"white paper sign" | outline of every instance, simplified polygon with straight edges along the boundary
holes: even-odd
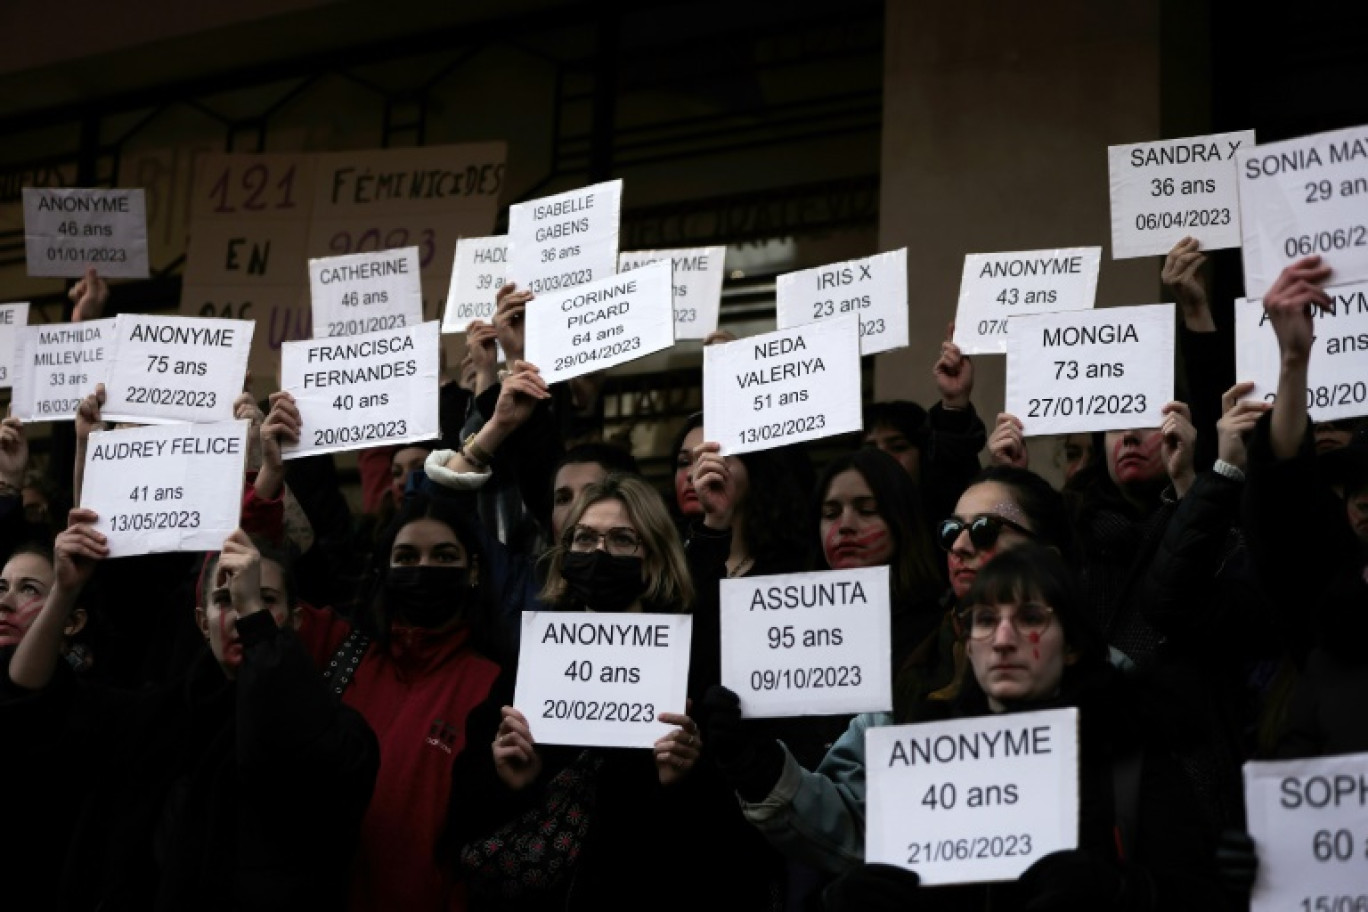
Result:
[[[29,422],[74,420],[79,402],[105,380],[108,367],[107,350],[115,331],[115,317],[98,320],[66,324],[51,324],[20,327],[16,347],[16,370],[11,407],[13,415]]]
[[[1101,252],[1100,247],[975,254],[965,256],[953,338],[964,354],[1001,354],[1006,352],[1009,317],[1026,314],[1090,309],[1094,304]]]
[[[1162,408],[1173,398],[1174,308],[1171,304],[1150,305],[1013,317],[1008,340],[1006,410],[1022,421],[1026,436],[1159,427],[1162,423]]]
[[[1285,266],[1307,255],[1320,255],[1333,270],[1331,281],[1338,285],[1368,280],[1368,125],[1252,147],[1238,154],[1245,291],[1251,297],[1262,298]]]
[[[1179,241],[1188,236],[1196,238],[1204,251],[1240,246],[1240,200],[1236,176],[1236,155],[1255,145],[1255,134],[1252,130],[1108,147],[1113,259],[1166,254]]]
[[[283,459],[392,444],[430,440],[440,436],[439,411],[439,323],[432,321],[406,328],[332,340],[304,340],[282,344],[282,389],[292,393],[300,413],[302,428],[299,444],[282,448]]]
[[[525,358],[540,369],[541,376],[548,384],[558,382],[634,360],[674,345],[670,263],[662,261],[624,275],[613,275],[573,289],[537,297],[528,303],[525,313]]]
[[[660,712],[685,713],[692,616],[676,614],[525,611],[522,620],[515,704],[526,716],[534,739],[539,743],[610,747],[649,747],[675,727],[659,721]]]
[[[906,247],[874,256],[781,275],[777,279],[777,325],[782,329],[818,322],[827,322],[847,314],[858,314],[860,353],[866,355],[908,346],[908,307]]]
[[[614,180],[509,207],[507,280],[538,295],[562,290],[603,279],[616,273],[619,239],[622,180]]]
[[[334,338],[415,326],[423,322],[421,280],[418,247],[405,248],[309,260],[309,271],[314,339]]]
[[[27,270],[30,276],[55,277],[80,277],[92,265],[106,278],[148,278],[149,272],[144,190],[138,189],[91,189],[23,188],[23,198]]]
[[[1307,407],[1313,421],[1330,421],[1368,415],[1368,282],[1324,289],[1334,303],[1329,311],[1313,310],[1315,324],[1306,395]],[[1275,402],[1281,361],[1278,343],[1272,324],[1266,321],[1262,301],[1240,298],[1235,301],[1236,333],[1236,376],[1239,381],[1254,381],[1254,389],[1244,398]]]
[[[497,291],[504,284],[507,250],[506,236],[460,238],[456,244],[451,281],[442,322],[442,333],[465,333],[470,321],[477,320],[493,323]]]
[[[105,420],[145,423],[206,422],[233,420],[234,401],[243,388],[255,321],[130,314],[116,316],[109,352],[110,364],[106,380],[106,403],[100,412]]]
[[[669,260],[673,268],[672,284],[676,339],[702,339],[717,329],[726,250],[724,246],[698,248],[623,252],[619,258],[618,273],[628,272],[650,263]]]
[[[1250,903],[1251,912],[1352,912],[1368,908],[1368,754],[1363,753],[1300,760],[1247,763],[1244,768],[1245,802],[1249,831],[1258,853],[1258,868]]]
[[[12,387],[18,364],[18,340],[19,330],[27,325],[28,320],[29,304],[24,302],[0,305],[0,388]]]
[[[730,579],[720,581],[722,683],[739,696],[742,715],[747,718],[850,714],[891,710],[890,625],[888,566]]]
[[[704,390],[705,438],[720,443],[725,454],[738,454],[860,430],[862,425],[859,318],[851,313],[817,325],[801,326],[704,348]]]
[[[91,433],[83,473],[81,505],[97,513],[96,529],[108,537],[111,558],[161,552],[221,550],[224,539],[238,527],[250,422],[244,419],[218,423],[147,426]]]
[[[867,785],[866,862],[890,864],[916,871],[924,886],[1012,880],[1045,855],[1077,847],[1079,818],[1078,713],[1076,707],[1036,712],[1004,714],[944,722],[869,728],[866,732]]]

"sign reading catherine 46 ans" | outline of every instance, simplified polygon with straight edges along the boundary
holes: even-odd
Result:
[[[77,323],[28,326],[19,329],[16,347],[16,362],[11,413],[25,421],[57,421],[74,420],[77,407],[84,396],[95,391],[95,386],[105,380],[108,364],[106,352],[114,333],[115,317]]]
[[[1162,424],[1162,409],[1173,397],[1174,313],[1172,304],[1162,304],[1013,317],[1008,343],[1006,410],[1022,421],[1025,436],[1158,427]]]
[[[1309,366],[1306,399],[1307,408],[1314,421],[1331,421],[1368,415],[1368,314],[1368,282],[1324,289],[1333,301],[1330,310],[1313,310],[1316,323]],[[1278,343],[1272,324],[1268,322],[1261,300],[1236,299],[1236,377],[1256,384],[1246,398],[1271,402],[1275,400],[1281,361]]]
[[[966,255],[955,323],[954,340],[964,354],[1000,354],[1006,352],[1009,318],[1029,313],[1056,312],[1088,309],[1094,306],[1101,251],[1100,246],[1049,250]]]
[[[1255,145],[1255,131],[1236,132],[1109,147],[1113,259],[1165,254],[1179,241],[1190,235],[1206,250],[1240,246],[1240,198],[1236,177],[1236,154]]]
[[[603,279],[617,272],[622,181],[614,180],[509,207],[507,280],[538,295]]]
[[[406,248],[309,260],[309,270],[314,338],[332,338],[416,326],[422,322],[422,295],[418,247]]]
[[[106,385],[106,402],[100,413],[105,420],[150,423],[227,421],[234,418],[234,401],[243,387],[255,322],[243,320],[121,314],[115,320]]]
[[[1078,833],[1078,777],[1077,708],[1067,708],[1037,712],[1006,714],[934,723],[869,728],[866,732],[867,807],[866,862],[896,865],[917,872],[924,886],[1014,879],[1046,854],[1076,848]]]
[[[887,711],[891,708],[890,631],[888,566],[721,580],[720,588],[721,610],[722,683],[739,695],[742,715],[747,718],[844,714]]]
[[[27,268],[30,276],[80,277],[91,265],[107,278],[147,278],[149,274],[144,191],[140,189],[85,189],[23,188],[23,197]]]
[[[1368,125],[1242,149],[1238,156],[1245,290],[1250,297],[1262,297],[1285,266],[1307,255],[1321,255],[1333,270],[1336,284],[1368,280],[1368,142]]]
[[[439,323],[432,321],[411,327],[344,338],[286,342],[282,347],[282,389],[292,393],[301,416],[301,436],[297,445],[282,448],[283,459],[431,439],[440,437],[438,361]]]
[[[810,324],[704,348],[704,392],[705,438],[720,443],[724,454],[740,454],[862,429],[859,319],[852,313],[821,324]]]
[[[1368,907],[1368,754],[1361,753],[1301,760],[1247,763],[1244,768],[1245,798],[1250,833],[1258,852],[1258,870],[1251,897],[1250,912],[1357,912]]]
[[[908,346],[908,305],[906,248],[870,257],[781,275],[777,279],[777,326],[784,329],[815,322],[825,322],[847,314],[858,314],[860,353],[866,355]]]
[[[452,275],[442,323],[442,333],[463,333],[474,319],[492,323],[498,289],[504,284],[507,248],[506,237],[502,236],[460,238],[456,245]]]
[[[692,617],[673,614],[527,611],[523,612],[515,703],[527,719],[533,737],[539,743],[610,747],[648,747],[675,727],[658,720],[661,712],[685,713]]]
[[[170,551],[218,551],[226,537],[238,527],[249,421],[239,420],[208,424],[148,426],[92,433],[88,442],[80,504],[98,514],[96,529],[107,536],[111,558]]]
[[[726,249],[722,246],[700,248],[623,252],[619,258],[619,274],[632,271],[650,263],[668,260],[673,268],[672,285],[676,339],[703,339],[717,328]]]
[[[671,268],[668,262],[655,263],[625,275],[614,275],[567,291],[534,298],[527,306],[525,321],[525,358],[540,369],[541,377],[549,384],[615,366],[670,347],[674,342],[674,323],[671,304]]]
[[[0,305],[0,389],[13,386],[17,363],[18,347],[18,330],[27,325],[29,304],[26,302]]]

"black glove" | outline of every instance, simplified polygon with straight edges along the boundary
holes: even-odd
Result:
[[[742,720],[738,695],[721,685],[711,685],[705,694],[701,720],[705,750],[711,751],[719,769],[734,789],[748,802],[757,802],[764,799],[778,782],[784,763],[783,750],[775,740],[756,736],[749,725]]]
[[[1112,862],[1096,858],[1081,850],[1065,850],[1046,855],[1033,864],[1021,875],[1019,882],[1026,912],[1089,912],[1093,910],[1122,908],[1120,901],[1127,885],[1120,866]]]
[[[920,883],[919,876],[913,871],[887,864],[872,863],[863,865],[841,875],[825,888],[823,895],[824,906],[830,912],[881,912],[901,912],[913,906]]]
[[[1247,896],[1255,882],[1258,866],[1258,858],[1254,842],[1247,832],[1240,830],[1228,829],[1221,833],[1218,843],[1216,855],[1218,872],[1227,891]]]

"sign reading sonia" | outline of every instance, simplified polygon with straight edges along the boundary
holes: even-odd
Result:
[[[1063,249],[966,255],[955,322],[954,340],[964,354],[1000,354],[1006,352],[1009,317],[1031,313],[1056,312],[1090,309],[1094,305],[1101,253],[1100,246]]]
[[[536,294],[562,290],[615,275],[618,255],[622,180],[614,180],[509,207],[507,280]]]
[[[722,664],[722,683],[739,695],[742,714],[747,718],[880,712],[891,709],[890,628],[888,570],[887,566],[820,572],[726,579],[720,583]]]
[[[16,345],[16,373],[14,377],[11,413],[25,421],[57,421],[73,420],[80,401],[105,379],[108,367],[106,352],[114,333],[115,317],[98,320],[66,324],[53,324],[19,327]]]
[[[624,273],[654,262],[669,260],[673,267],[672,288],[676,339],[702,339],[717,329],[726,250],[723,246],[701,248],[623,252],[619,258],[619,273]]]
[[[1108,147],[1109,162],[1113,259],[1165,254],[1187,235],[1198,239],[1204,251],[1240,246],[1240,199],[1236,175],[1236,155],[1256,144],[1253,130]]]
[[[443,333],[464,333],[470,322],[477,319],[492,323],[497,291],[504,283],[507,249],[506,236],[491,236],[474,238],[462,238],[457,241],[449,290],[441,328]]]
[[[83,477],[81,505],[97,513],[96,528],[107,536],[111,558],[170,551],[218,551],[227,535],[238,527],[250,421],[237,420],[210,424],[147,426],[92,433],[89,439]]]
[[[18,330],[27,325],[29,304],[25,302],[0,305],[0,388],[13,387],[18,361]]]
[[[147,278],[149,274],[144,190],[138,189],[85,189],[23,188],[23,199],[27,268],[29,276],[58,277],[80,277],[90,265],[96,267],[102,276],[109,278]]]
[[[782,329],[831,320],[845,314],[858,314],[860,353],[866,355],[908,346],[908,307],[906,247],[874,256],[781,275],[777,279],[777,325]]]
[[[866,862],[890,864],[916,871],[925,886],[961,883],[1012,880],[1045,855],[1078,846],[1078,777],[1077,708],[1035,711],[934,723],[869,728],[866,733],[867,788]]]
[[[104,420],[155,423],[228,421],[234,418],[234,401],[243,387],[254,328],[254,321],[122,314],[115,318],[106,385],[106,403],[101,411]]]
[[[704,348],[704,390],[705,438],[720,443],[724,453],[737,454],[859,430],[862,426],[859,317],[849,313],[818,325],[810,324]]]
[[[1149,305],[1013,317],[1008,340],[1006,408],[1023,422],[1025,436],[1158,427],[1162,424],[1162,409],[1173,397],[1174,319],[1172,304]]]
[[[685,713],[692,617],[675,614],[527,611],[523,612],[515,703],[527,718],[534,739],[539,743],[611,747],[649,747],[674,727],[658,720],[661,712]]]
[[[309,260],[309,270],[314,338],[330,338],[403,328],[423,323],[422,294],[418,247]]]

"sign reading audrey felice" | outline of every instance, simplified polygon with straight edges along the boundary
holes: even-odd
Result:
[[[1177,242],[1188,236],[1198,239],[1205,250],[1240,246],[1240,199],[1236,176],[1236,154],[1255,145],[1255,131],[1236,132],[1108,147],[1109,162],[1113,259],[1166,254]]]
[[[1000,354],[1006,352],[1009,318],[1025,314],[1089,309],[1094,305],[1101,251],[1099,247],[966,255],[955,324],[954,340],[964,354]]]
[[[142,189],[89,189],[23,188],[23,197],[27,271],[30,276],[61,277],[80,277],[92,265],[106,278],[145,278],[149,276],[145,197]]]
[[[450,285],[442,322],[442,333],[465,333],[471,321],[480,320],[492,323],[496,304],[496,293],[504,283],[507,249],[506,236],[462,238],[457,241]]]
[[[726,248],[718,246],[701,248],[623,252],[619,258],[619,273],[626,273],[653,262],[668,261],[672,264],[672,288],[676,339],[703,339],[717,328]]]
[[[438,401],[439,323],[431,321],[411,327],[344,338],[286,342],[282,347],[282,388],[292,394],[299,409],[302,427],[298,444],[282,448],[283,459],[385,445],[435,439],[440,436]]]
[[[18,330],[27,325],[29,304],[26,302],[0,305],[0,389],[13,386],[17,364],[18,348]]]
[[[777,325],[783,329],[816,322],[826,322],[847,314],[858,314],[860,353],[866,355],[908,346],[908,305],[906,248],[870,257],[781,275],[777,279]]]
[[[1312,309],[1315,322],[1306,393],[1306,405],[1313,421],[1331,421],[1368,415],[1368,309],[1368,282],[1324,289],[1332,301],[1330,309]],[[1236,333],[1236,377],[1256,384],[1246,398],[1275,402],[1281,362],[1280,352],[1275,332],[1264,311],[1262,301],[1241,299],[1235,301]]]
[[[1159,427],[1162,423],[1162,408],[1173,398],[1174,312],[1172,304],[1161,304],[1013,317],[1008,340],[1006,410],[1020,419],[1026,436]]]
[[[106,383],[106,402],[100,413],[105,420],[147,423],[230,421],[234,415],[234,401],[243,387],[255,322],[244,320],[122,314],[116,317]]]
[[[866,733],[867,811],[865,862],[890,864],[916,871],[925,886],[1015,879],[1041,857],[1077,846],[1079,820],[1078,709],[1066,709],[993,715],[945,722],[868,728]]]
[[[147,426],[92,433],[88,443],[83,477],[81,505],[97,513],[96,529],[107,536],[111,558],[172,551],[217,551],[239,523],[249,421],[238,420],[208,424]]]
[[[74,323],[28,326],[19,328],[16,345],[16,367],[10,412],[25,421],[58,421],[73,420],[80,401],[105,379],[109,363],[105,354],[114,334],[115,318]]]
[[[725,454],[738,454],[860,430],[862,425],[859,318],[852,313],[818,324],[810,324],[704,348],[704,406],[706,439],[720,443]]]
[[[668,262],[659,262],[623,275],[614,275],[571,290],[534,298],[527,306],[525,320],[525,358],[540,369],[541,377],[549,384],[621,364],[670,347],[674,342],[674,323],[671,304],[671,268]]]
[[[1333,281],[1339,284],[1368,280],[1368,125],[1242,149],[1238,156],[1245,292],[1252,297],[1262,297],[1285,266],[1307,255],[1319,255],[1333,268]]]
[[[507,280],[538,295],[561,290],[603,279],[617,272],[622,181],[615,180],[509,207]]]
[[[409,247],[398,249],[309,260],[309,270],[314,339],[330,338],[397,329],[422,323],[422,295],[418,248]]]
[[[539,743],[610,747],[648,747],[675,727],[659,720],[660,713],[685,713],[692,617],[678,614],[525,611],[522,620],[515,703],[527,719],[533,737]]]
[[[1250,912],[1356,912],[1368,908],[1368,754],[1362,753],[1300,760],[1247,763],[1244,768],[1245,800],[1249,831],[1258,852],[1258,869],[1250,899]]]
[[[725,579],[720,583],[722,664],[722,683],[739,695],[742,714],[747,718],[846,714],[887,711],[891,708],[890,629],[888,566],[819,572]],[[850,549],[873,546],[874,542],[850,539]]]

